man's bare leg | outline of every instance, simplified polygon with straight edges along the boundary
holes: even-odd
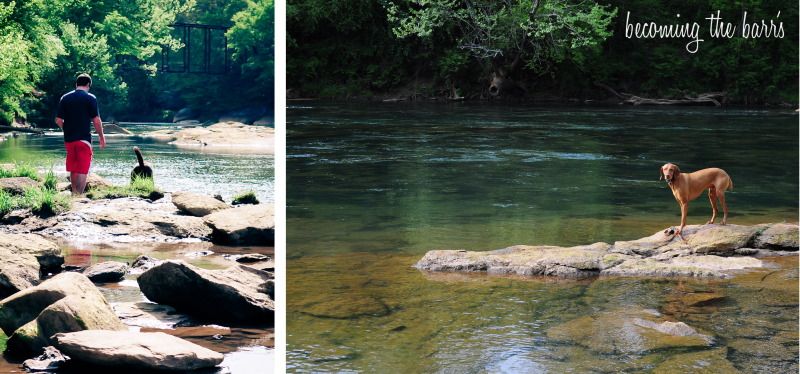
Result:
[[[73,195],[77,196],[82,195],[85,189],[87,182],[87,174],[83,174],[72,172],[70,177],[71,182]]]

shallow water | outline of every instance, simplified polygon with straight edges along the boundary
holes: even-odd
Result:
[[[142,150],[145,161],[154,169],[154,177],[157,187],[167,191],[186,190],[210,195],[221,194],[228,202],[237,193],[253,190],[261,202],[270,202],[274,200],[274,164],[272,155],[264,154],[234,154],[206,149],[183,149],[152,138],[136,136],[107,135],[107,149],[100,150],[97,138],[94,139],[94,158],[91,172],[99,174],[115,184],[127,184],[130,179],[130,173],[137,163],[132,147],[139,146]],[[0,163],[17,162],[26,163],[42,169],[52,168],[56,173],[65,175],[63,136],[59,133],[49,133],[41,136],[23,135],[16,138],[10,137],[5,141],[0,143]],[[164,126],[135,125],[128,128],[136,134],[158,128],[169,128]]]
[[[273,202],[274,171],[272,155],[219,153],[201,150],[182,149],[144,137],[107,135],[108,148],[99,151],[95,138],[95,158],[92,171],[101,175],[116,184],[127,184],[136,161],[131,149],[135,144],[142,149],[146,161],[154,168],[156,185],[164,191],[190,191],[212,195],[220,194],[229,202],[234,194],[252,189],[263,204]],[[206,242],[166,244],[162,243],[108,244],[77,244],[61,241],[67,264],[81,267],[108,260],[130,262],[141,253],[159,259],[181,259],[202,268],[215,269],[231,266],[235,263],[224,258],[224,254],[261,253],[274,257],[273,247],[235,247],[217,246]],[[201,325],[161,330],[225,354],[223,365],[232,374],[270,373],[273,363],[274,329],[269,327],[230,326],[221,339],[212,338],[218,331]],[[59,133],[41,136],[21,136],[0,142],[0,163],[21,162],[43,169],[52,168],[58,174],[65,174],[63,159],[63,140]],[[135,280],[137,275],[127,275],[124,282],[99,285],[101,291],[110,303],[146,301]],[[0,356],[0,372],[21,372],[19,363]],[[151,125],[139,125],[128,128],[136,133],[156,128]],[[0,332],[0,349],[5,344],[5,337]],[[203,251],[212,251],[211,255],[204,255]]]
[[[532,108],[485,105],[319,105],[289,108],[287,125],[288,357],[290,371],[444,372],[610,372],[651,370],[674,359],[688,361],[687,354],[723,349],[722,358],[744,372],[797,372],[797,257],[773,259],[780,272],[758,272],[756,286],[746,273],[732,280],[603,278],[586,280],[529,279],[421,273],[410,267],[429,249],[489,250],[517,244],[572,245],[639,238],[679,223],[679,209],[666,185],[658,180],[660,165],[674,161],[685,171],[714,166],[727,170],[736,188],[726,195],[731,211],[728,222],[742,224],[798,220],[798,115],[788,111],[766,111],[676,108]],[[549,328],[585,317],[638,309],[656,311],[669,320],[681,321],[716,338],[712,348],[602,353],[573,342],[556,341],[546,335]],[[703,197],[690,204],[689,224],[704,223],[710,214],[709,202]],[[704,307],[688,307],[680,300],[689,294],[715,292],[722,296]]]

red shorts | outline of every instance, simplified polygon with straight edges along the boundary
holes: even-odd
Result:
[[[67,154],[66,161],[66,171],[82,174],[88,174],[88,173],[92,159],[93,153],[91,146],[88,142],[81,140],[78,141],[66,142],[65,146]]]

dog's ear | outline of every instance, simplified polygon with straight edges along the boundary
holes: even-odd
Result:
[[[664,179],[663,166],[662,166],[659,171],[660,176],[659,181]]]

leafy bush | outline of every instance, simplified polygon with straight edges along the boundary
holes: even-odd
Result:
[[[260,204],[254,192],[252,191],[248,191],[234,196],[232,203],[233,205],[248,204]]]

